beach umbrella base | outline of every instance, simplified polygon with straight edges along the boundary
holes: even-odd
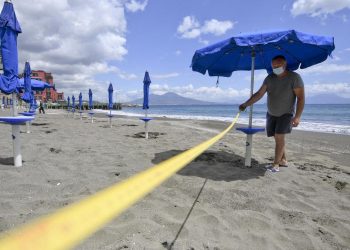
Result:
[[[0,122],[3,122],[12,126],[12,130],[13,148],[14,166],[17,167],[22,167],[21,143],[20,140],[20,125],[24,123],[28,122],[34,119],[34,117],[32,116],[14,116],[10,117],[0,117]]]
[[[139,119],[145,122],[145,138],[148,139],[149,138],[148,133],[148,122],[152,120],[153,119],[148,117],[144,117]]]
[[[94,112],[89,112],[88,114],[90,115],[91,119],[91,123],[93,123],[94,119],[93,121]]]
[[[251,167],[251,158],[252,144],[253,138],[252,138],[254,134],[259,132],[263,132],[266,130],[263,128],[253,128],[249,127],[247,128],[236,128],[236,130],[240,131],[246,134],[247,134],[246,146],[245,161],[245,166],[247,167]]]

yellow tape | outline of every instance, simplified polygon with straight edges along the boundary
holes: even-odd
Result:
[[[128,208],[150,192],[175,173],[185,166],[220,139],[233,127],[239,116],[239,112],[229,127],[214,137],[204,142],[153,167],[99,192],[81,201],[60,209],[54,213],[38,219],[37,220],[3,236],[0,242],[0,250],[9,250],[16,249],[20,250],[63,249],[71,248],[101,228]]]

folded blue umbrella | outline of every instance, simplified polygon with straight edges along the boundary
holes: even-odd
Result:
[[[69,110],[70,106],[70,97],[68,95],[67,100],[67,110]]]
[[[93,103],[92,94],[93,96],[91,89],[89,89],[89,110],[92,110],[93,108]]]
[[[75,110],[75,98],[73,94],[72,99],[72,109],[74,113]]]
[[[21,99],[27,103],[30,103],[32,98],[31,77],[30,79],[31,71],[31,70],[29,62],[27,62],[25,63],[24,76],[24,93],[21,98],[23,98]]]
[[[111,82],[108,88],[108,95],[109,99],[108,97],[109,102],[108,103],[108,107],[110,110],[113,109],[113,87]]]
[[[12,3],[8,2],[5,2],[2,10],[0,16],[0,25],[1,43],[0,47],[1,51],[4,74],[0,76],[0,90],[7,95],[18,91],[16,89],[18,82],[18,59],[17,42],[17,38],[18,34],[22,32],[13,7]]]
[[[286,59],[288,63],[287,68],[289,70],[303,69],[324,61],[330,56],[335,47],[333,37],[321,36],[308,34],[292,30],[264,33],[258,33],[241,35],[235,36],[207,47],[197,50],[192,59],[192,70],[204,74],[208,72],[209,76],[222,76],[227,77],[231,76],[232,72],[240,70],[246,70],[248,71],[252,69],[252,55],[255,59],[254,64],[254,69],[266,69],[268,73],[272,73],[271,59],[278,55],[283,55]]]
[[[82,110],[82,94],[80,91],[79,98],[79,110]]]
[[[144,84],[143,88],[144,94],[143,105],[143,109],[149,109],[149,89],[151,81],[149,75],[149,74],[146,70],[143,82]]]

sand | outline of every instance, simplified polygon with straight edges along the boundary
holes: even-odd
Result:
[[[76,249],[269,249],[350,249],[350,136],[298,131],[288,136],[287,153],[290,165],[274,175],[263,168],[272,161],[274,142],[263,134],[254,135],[253,150],[253,168],[244,168],[245,135],[233,129],[229,134],[190,164],[102,229],[80,244]],[[225,128],[229,123],[211,121],[158,119],[150,122],[151,140],[142,139],[143,123],[134,117],[116,117],[111,128],[105,115],[99,113],[94,124],[85,118],[81,121],[78,115],[74,118],[60,111],[48,110],[46,115],[38,115],[33,124],[31,134],[21,133],[24,167],[15,169],[12,165],[11,127],[0,123],[0,231],[5,232],[33,219],[52,212],[144,170],[213,136]],[[23,133],[27,127],[21,126]]]

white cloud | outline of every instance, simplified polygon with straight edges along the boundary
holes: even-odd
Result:
[[[18,36],[20,71],[22,71],[26,60],[30,62],[33,70],[38,69],[53,73],[54,81],[59,91],[64,91],[66,96],[75,91],[85,90],[91,87],[97,94],[105,95],[104,86],[99,88],[106,83],[93,80],[96,74],[114,73],[119,74],[120,69],[108,65],[110,61],[122,60],[127,53],[126,44],[126,27],[127,23],[124,14],[124,0],[87,0],[83,1],[55,0],[50,1],[42,0],[31,1],[15,1],[14,5],[23,33]],[[44,15],[49,9],[50,15]]]
[[[235,23],[236,22],[228,21],[219,21],[215,19],[208,20],[204,21],[204,25],[201,25],[199,21],[193,16],[188,16],[184,17],[182,22],[178,27],[177,31],[179,35],[183,38],[190,39],[198,38],[199,37],[203,34],[212,34],[216,36],[222,35],[226,33],[226,32],[234,27]]]
[[[182,53],[182,51],[180,50],[176,50],[175,53],[177,56],[181,55]]]
[[[322,64],[319,64],[305,69],[299,70],[298,71],[299,73],[304,74],[322,74],[337,73],[342,72],[346,73],[350,73],[350,64],[339,64],[326,63]]]
[[[313,17],[322,16],[320,17],[325,17],[329,14],[333,14],[336,12],[346,8],[350,8],[350,0],[295,0],[292,7],[291,12],[293,16],[303,15],[304,14],[309,15]]]
[[[185,18],[184,16],[183,22],[179,25],[177,30],[180,35],[184,38],[186,38],[190,39],[198,37],[201,33],[200,29],[200,25],[196,18],[192,16],[186,16]]]
[[[335,94],[342,97],[346,98],[350,98],[350,83],[314,83],[316,84],[306,85],[305,84],[305,88],[306,94],[312,96],[322,94]]]
[[[126,9],[131,12],[144,11],[144,10],[148,3],[148,0],[146,0],[143,2],[139,2],[135,0],[131,0],[126,3],[125,4]]]
[[[205,22],[201,30],[205,34],[214,34],[215,36],[219,36],[224,34],[229,30],[233,28],[234,24],[233,22],[229,21],[219,21],[215,19],[210,19],[212,20],[206,21]]]
[[[171,73],[165,74],[157,74],[153,75],[152,73],[151,78],[157,79],[161,79],[172,78],[179,76],[179,73],[175,72]]]
[[[346,48],[345,51],[350,51],[350,48]]]

